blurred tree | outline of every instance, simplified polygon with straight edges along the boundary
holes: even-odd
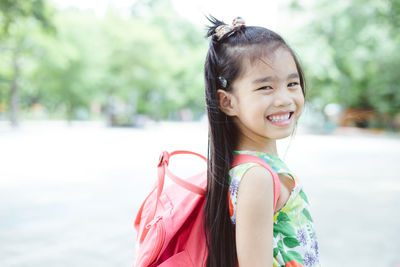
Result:
[[[9,106],[9,115],[12,126],[18,126],[18,119],[20,96],[20,85],[22,81],[23,61],[24,54],[28,53],[31,48],[31,41],[29,32],[36,27],[40,27],[50,32],[54,30],[51,20],[51,11],[44,0],[0,0],[0,48],[3,52],[1,56],[5,63],[0,66],[0,91],[3,91],[0,95],[0,112],[5,110]],[[9,94],[3,93],[9,85]],[[5,101],[6,97],[10,101]]]
[[[323,0],[313,3],[311,7],[304,1],[293,1],[292,6],[299,14],[306,13],[310,22],[305,29],[301,29],[302,35],[297,34],[296,38],[300,48],[302,57],[306,66],[310,86],[309,95],[310,99],[324,103],[335,102],[341,103],[346,108],[354,108],[366,110],[375,110],[384,118],[393,118],[395,114],[400,113],[400,87],[397,80],[400,75],[400,53],[398,49],[400,42],[400,34],[398,30],[400,13],[400,0],[373,1],[366,3],[360,0],[339,2]],[[387,119],[376,120],[376,124],[371,126],[389,126]]]
[[[9,30],[12,25],[23,19],[27,19],[32,18],[39,22],[43,27],[48,29],[53,27],[51,20],[50,10],[45,0],[0,0],[0,23],[1,27],[0,32],[2,36],[9,34]]]
[[[138,113],[149,114],[156,119],[170,118],[178,111],[186,107],[190,108],[195,112],[199,113],[203,111],[204,103],[201,67],[203,56],[205,52],[205,43],[199,30],[180,16],[172,7],[169,1],[160,1],[138,1],[133,7],[132,18],[127,20],[120,17],[110,9],[105,19],[104,35],[108,40],[109,53],[112,64],[107,66],[109,73],[113,73],[113,79],[108,79],[102,84],[108,86],[109,96],[125,99],[131,99],[135,104],[135,109],[131,109],[131,116]],[[108,118],[113,117],[112,101],[108,106]],[[132,102],[127,104],[132,106]]]
[[[54,22],[58,30],[56,36],[50,36],[35,34],[36,59],[34,68],[32,68],[29,78],[35,89],[29,93],[35,95],[35,101],[42,104],[50,114],[65,114],[68,121],[80,116],[83,119],[88,118],[90,103],[97,93],[96,89],[100,82],[101,74],[96,72],[99,65],[108,64],[103,60],[102,39],[102,35],[99,26],[100,21],[93,13],[73,10],[58,13],[54,18]],[[82,117],[83,112],[87,114]]]
[[[10,47],[21,47],[15,44],[23,44],[19,54],[19,66],[22,59],[25,67],[13,67],[13,59],[12,54],[0,55],[0,76],[10,84],[16,84],[23,89],[21,93],[22,108],[28,110],[33,106],[40,106],[51,116],[66,115],[68,120],[79,118],[89,118],[92,106],[101,105],[110,125],[130,123],[136,114],[148,114],[156,119],[175,118],[180,109],[189,108],[196,113],[204,112],[204,96],[202,72],[202,62],[207,47],[200,31],[177,14],[168,0],[137,2],[133,9],[140,12],[133,12],[132,16],[123,16],[110,6],[105,16],[99,16],[88,10],[66,9],[54,13],[51,18],[51,24],[58,31],[51,36],[43,32],[39,23],[34,23],[36,19],[10,23],[4,35],[8,34],[7,41]]]

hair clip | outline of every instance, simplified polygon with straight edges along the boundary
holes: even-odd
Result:
[[[222,88],[226,88],[227,84],[227,80],[223,77],[222,76],[218,76],[218,78],[221,84]]]

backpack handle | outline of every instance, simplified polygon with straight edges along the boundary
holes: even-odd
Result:
[[[232,165],[231,166],[232,168],[238,165],[246,163],[257,163],[264,167],[272,174],[273,180],[273,188],[274,186],[273,195],[274,193],[273,208],[275,212],[277,202],[280,194],[280,182],[279,178],[277,174],[265,161],[258,157],[253,155],[245,154],[240,154],[234,156]]]
[[[186,189],[192,192],[200,195],[205,196],[206,192],[206,189],[191,183],[180,178],[171,172],[168,168],[169,161],[171,156],[179,154],[188,154],[195,155],[201,158],[207,162],[207,158],[200,154],[194,152],[182,150],[178,150],[171,153],[164,151],[160,154],[159,161],[157,166],[158,172],[158,182],[151,192],[148,196],[156,189],[157,189],[157,197],[155,202],[155,206],[152,212],[145,223],[146,226],[154,219],[160,199],[161,194],[163,190],[164,184],[165,176],[166,172],[170,178],[176,183]],[[142,236],[139,238],[141,243],[146,236],[149,229],[145,228],[142,233]],[[206,171],[204,171],[191,177],[192,178],[204,175]],[[135,225],[139,225],[140,216],[137,216],[135,223]],[[144,205],[142,205],[137,215],[141,215]]]
[[[201,195],[205,195],[206,193],[206,189],[191,183],[185,180],[180,178],[171,172],[168,168],[169,160],[173,155],[182,154],[188,154],[195,155],[201,158],[206,162],[207,162],[207,158],[200,154],[194,152],[182,150],[177,150],[169,154],[167,151],[163,151],[160,156],[158,167],[159,172],[159,176],[160,178],[160,174],[165,177],[165,173],[163,172],[163,168],[164,169],[168,176],[176,183],[188,190],[194,193]],[[204,171],[191,177],[189,178],[193,178],[197,177],[202,176],[204,175],[206,171]]]

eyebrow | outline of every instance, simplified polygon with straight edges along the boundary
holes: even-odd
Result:
[[[267,77],[260,78],[253,81],[253,84],[268,82],[270,81],[277,80],[277,77],[275,76],[265,76]],[[292,73],[287,76],[287,79],[290,79],[299,78],[299,77],[298,73]]]

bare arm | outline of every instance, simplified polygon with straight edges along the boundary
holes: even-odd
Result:
[[[273,184],[272,175],[264,168],[260,166],[256,166],[249,169],[243,176],[239,186],[236,213],[236,240],[238,260],[240,267],[272,267],[273,255]]]

